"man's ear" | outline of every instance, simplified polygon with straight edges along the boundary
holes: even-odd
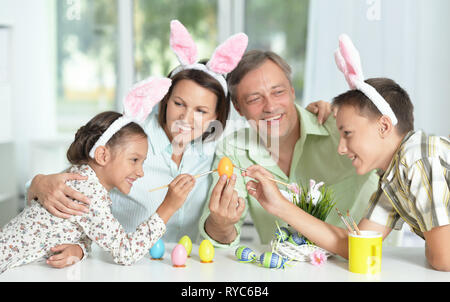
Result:
[[[105,166],[110,160],[111,158],[111,153],[109,149],[104,146],[98,146],[96,150],[94,156],[94,158],[97,164],[101,166]]]
[[[394,127],[390,118],[385,115],[382,115],[378,120],[378,126],[379,134],[381,138],[384,138],[388,136],[394,131]]]

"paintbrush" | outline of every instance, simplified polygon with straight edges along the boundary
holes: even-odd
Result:
[[[281,184],[285,186],[290,187],[291,185],[282,181],[272,178],[268,177],[266,177],[266,178],[275,182]],[[246,169],[235,166],[233,167],[240,169],[242,171],[246,171]]]
[[[349,232],[355,234],[355,230],[354,232],[353,230],[345,219],[343,215],[341,213],[337,208],[335,208],[339,216],[347,228]]]
[[[202,176],[204,176],[217,171],[217,169],[213,170],[201,173],[193,176],[194,178],[198,178]],[[153,192],[161,189],[167,188],[170,184],[169,184],[162,186],[149,190],[149,192]]]
[[[349,219],[351,222],[356,231],[357,235],[361,235],[360,231],[353,218],[349,213],[349,210],[347,210],[347,217],[349,217]]]

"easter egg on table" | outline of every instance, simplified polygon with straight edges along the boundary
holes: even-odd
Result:
[[[270,268],[285,268],[285,264],[287,260],[287,259],[282,257],[277,254],[270,252],[266,252],[262,254],[261,255],[259,259],[260,263],[263,267]]]
[[[189,236],[185,235],[180,239],[178,243],[184,246],[186,250],[187,254],[188,258],[189,257],[192,250],[192,242]]]
[[[211,263],[214,257],[214,248],[210,241],[206,239],[202,241],[199,247],[199,256],[202,263]]]
[[[232,176],[234,167],[232,161],[227,157],[222,157],[218,165],[218,169],[217,169],[220,176],[224,175],[225,174],[229,178]]]
[[[162,259],[163,256],[165,251],[165,247],[163,242],[162,239],[160,239],[151,247],[150,251],[150,255],[153,260],[158,260]]]
[[[252,249],[249,248],[244,246],[241,246],[236,249],[235,254],[239,261],[242,262],[248,263],[253,262],[257,260],[257,257],[255,253]]]
[[[172,263],[174,267],[185,267],[185,263],[187,258],[187,254],[186,250],[183,245],[179,244],[177,244],[172,251],[171,257]]]

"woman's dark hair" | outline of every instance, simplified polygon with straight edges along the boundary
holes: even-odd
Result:
[[[226,96],[221,84],[211,76],[206,73],[206,72],[194,69],[187,69],[179,72],[173,76],[171,71],[168,76],[172,80],[172,84],[168,92],[159,104],[158,123],[163,129],[167,122],[166,117],[167,109],[167,105],[175,86],[182,80],[190,80],[202,87],[214,93],[217,97],[217,104],[215,110],[217,116],[217,120],[222,124],[222,130],[225,129],[226,124],[230,110],[230,100],[228,95]],[[213,126],[212,122],[210,128],[206,130],[202,136],[202,140],[206,139],[211,140],[221,135],[216,130]],[[207,60],[202,60],[200,64],[206,64]]]
[[[373,78],[365,81],[368,84],[375,88],[378,92],[386,101],[390,106],[398,121],[396,127],[399,134],[403,135],[414,129],[413,105],[407,92],[394,81],[387,78]],[[358,109],[360,113],[368,117],[378,117],[382,115],[378,109],[374,104],[365,94],[358,90],[350,90],[334,98],[332,105],[335,106],[340,107],[344,105],[350,105]]]
[[[96,115],[84,126],[83,126],[76,132],[75,137],[67,152],[67,158],[70,163],[74,165],[87,164],[90,159],[89,152],[100,137],[115,120],[122,116],[122,114],[112,111],[108,111]],[[134,135],[138,135],[146,138],[147,136],[141,126],[133,122],[131,122],[123,127],[111,137],[111,139],[107,142],[106,146],[113,148],[122,143],[125,138]]]

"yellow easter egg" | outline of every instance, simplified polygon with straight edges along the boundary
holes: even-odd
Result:
[[[229,179],[232,176],[234,167],[232,162],[228,157],[224,157],[219,161],[218,168],[219,169],[217,169],[220,176],[224,175],[224,174],[228,176]]]
[[[214,248],[210,241],[206,239],[202,241],[199,247],[199,256],[202,263],[209,263],[213,262],[214,254]]]
[[[187,253],[188,258],[192,250],[192,242],[189,236],[185,235],[180,239],[178,243],[184,246],[187,252]]]

